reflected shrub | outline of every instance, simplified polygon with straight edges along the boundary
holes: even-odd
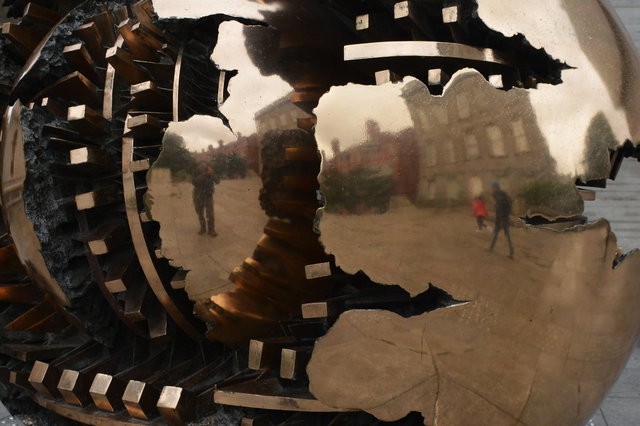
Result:
[[[369,213],[383,213],[388,211],[391,198],[395,184],[394,179],[388,175],[380,175],[374,170],[363,167],[358,167],[346,172],[341,172],[337,170],[329,170],[323,173],[324,178],[320,185],[327,203],[326,208],[327,212],[356,214]]]

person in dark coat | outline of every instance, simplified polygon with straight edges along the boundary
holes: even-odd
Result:
[[[509,257],[513,259],[514,253],[512,242],[510,236],[510,226],[509,217],[511,213],[512,201],[508,194],[500,189],[499,183],[492,182],[493,196],[495,203],[496,212],[495,223],[493,233],[493,238],[489,250],[493,251],[498,235],[501,230],[503,231],[507,240],[509,248]]]
[[[213,237],[218,236],[215,227],[214,206],[213,197],[215,184],[219,183],[219,179],[210,166],[204,162],[200,162],[192,179],[193,189],[193,201],[196,213],[200,223],[200,229],[199,234],[203,234],[207,233]]]

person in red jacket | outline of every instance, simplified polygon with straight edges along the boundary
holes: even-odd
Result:
[[[488,211],[483,199],[482,195],[478,195],[477,197],[473,199],[472,203],[473,211],[477,221],[478,229],[481,230],[488,227],[484,222],[485,217],[488,215]]]

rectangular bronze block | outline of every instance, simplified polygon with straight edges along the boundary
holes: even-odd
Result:
[[[179,269],[176,273],[171,280],[171,287],[175,289],[184,289],[185,287],[186,281],[187,271],[183,270],[184,269]]]
[[[427,75],[428,86],[434,86],[440,88],[444,87],[450,79],[450,75],[442,69],[438,68],[434,69],[429,69]]]
[[[112,225],[103,226],[89,236],[87,241],[90,251],[95,255],[103,255],[113,251],[120,246],[125,240],[126,234],[123,226],[118,224],[110,224]]]
[[[78,71],[77,71],[65,76],[53,83],[36,95],[36,99],[40,99],[44,97],[64,97],[71,101],[96,107],[100,105],[100,101],[97,92],[96,86],[86,77]]]
[[[489,75],[489,83],[496,88],[500,89],[504,88],[504,85],[503,76],[500,74]]]
[[[96,65],[89,52],[86,48],[83,43],[79,43],[67,46],[63,49],[63,54],[67,62],[74,68],[81,73],[98,86],[103,86],[104,82],[104,76],[96,69]]]
[[[29,2],[26,6],[24,10],[23,17],[23,23],[27,23],[27,22],[40,24],[45,26],[49,28],[53,27],[63,16],[57,12],[48,8],[39,5],[35,3]]]
[[[8,371],[8,383],[15,386],[19,387],[28,392],[34,392],[34,388],[29,381],[29,373],[24,372],[20,371]],[[5,379],[2,376],[2,369],[0,369],[0,383]]]
[[[57,387],[61,375],[61,371],[55,367],[51,366],[51,365],[40,361],[36,361],[29,375],[28,381],[35,390],[44,397],[48,399],[56,399],[59,395]]]
[[[36,305],[15,319],[5,326],[4,330],[11,330],[50,331],[55,325],[61,323],[58,321],[60,317],[53,306],[48,302],[45,301]]]
[[[281,354],[280,377],[285,379],[296,380],[305,376],[305,372],[306,366],[310,358],[313,347],[298,347],[296,348],[283,348]]]
[[[41,98],[40,105],[45,108],[55,116],[55,117],[66,121],[67,117],[67,107],[62,105],[62,104],[53,99],[48,97]]]
[[[141,114],[141,115],[130,117],[126,120],[127,133],[135,137],[144,138],[150,138],[161,137],[163,129],[162,125],[156,117],[148,114]]]
[[[158,412],[156,407],[160,394],[160,392],[152,386],[140,381],[130,380],[125,389],[122,399],[123,402],[127,411],[132,417],[145,420],[150,420],[158,416]]]
[[[140,281],[138,280],[131,283],[127,290],[125,297],[124,312],[125,317],[134,322],[146,320],[146,314],[144,308],[144,302],[148,287],[147,281]]]
[[[105,267],[106,271],[105,276],[105,285],[110,293],[118,293],[126,291],[136,277],[136,272],[138,264],[134,256],[126,255],[115,259]]]
[[[110,157],[103,151],[94,148],[86,147],[73,149],[69,153],[69,164],[74,166],[87,165],[102,167],[108,165],[111,161]]]
[[[122,400],[126,385],[126,383],[119,379],[107,374],[97,373],[90,388],[89,393],[96,407],[101,410],[111,412],[115,412],[122,408],[123,404]]]
[[[155,14],[151,1],[147,0],[142,0],[133,4],[132,7],[138,20],[143,23],[146,29],[154,34],[160,38],[164,38],[168,36],[153,22],[153,20]]]
[[[266,418],[250,418],[246,417],[241,419],[241,421],[240,426],[271,426],[271,422]]]
[[[117,196],[116,188],[108,187],[86,193],[77,195],[75,197],[76,206],[78,210],[86,210],[106,205],[115,201]]]
[[[81,407],[87,405],[92,401],[88,392],[91,383],[89,377],[78,371],[69,369],[65,369],[62,373],[59,382],[57,386],[58,390],[66,402],[72,405],[80,406]]]
[[[368,14],[364,14],[356,17],[355,26],[357,31],[361,31],[368,30],[370,27],[370,15]]]
[[[192,419],[195,414],[195,401],[193,396],[186,390],[180,387],[169,386],[165,386],[160,395],[157,405],[158,410],[166,422],[173,425],[183,425]]]
[[[144,302],[151,306],[145,306],[145,314],[148,320],[149,332],[149,337],[155,342],[159,344],[167,344],[171,339],[168,329],[168,323],[167,312],[160,305],[156,298],[151,296]]]
[[[1,25],[1,34],[11,41],[14,44],[25,54],[25,56],[32,52],[37,46],[44,34],[38,31],[17,25],[17,24],[7,22]]]
[[[326,318],[334,316],[340,313],[343,305],[340,303],[329,301],[323,301],[325,302],[308,303],[302,305],[302,317],[305,319]]]
[[[135,173],[138,172],[149,170],[151,166],[150,161],[149,159],[142,159],[144,160],[140,160],[132,161],[130,164],[130,168],[129,166],[130,171]]]
[[[158,51],[163,50],[166,44],[164,40],[156,37],[153,33],[146,28],[141,22],[136,22],[138,23],[133,24],[131,28],[132,33],[143,43],[150,49],[154,51]]]
[[[305,275],[307,280],[311,280],[326,277],[331,276],[331,268],[329,262],[325,262],[321,263],[308,265],[305,265]]]
[[[114,21],[112,15],[108,10],[99,14],[93,16],[92,20],[96,25],[102,39],[107,46],[111,46],[115,44],[116,41],[114,29]]]
[[[144,43],[144,41],[137,35],[133,33],[132,28],[133,24],[136,23],[133,19],[126,19],[118,24],[118,31],[124,40],[131,53],[133,59],[151,61],[153,61],[157,59],[156,55],[152,49]]]
[[[128,84],[132,85],[144,82],[150,80],[150,76],[143,70],[134,64],[132,54],[119,47],[115,46],[106,50],[105,57],[107,62],[113,66],[120,77],[122,77]]]
[[[375,72],[376,85],[382,85],[391,82],[395,83],[401,80],[401,76],[397,74],[390,70],[383,70]]]
[[[460,22],[460,6],[456,5],[445,7],[442,10],[442,15],[443,23],[448,24],[456,24]]]
[[[105,118],[87,105],[77,105],[69,108],[68,111],[67,118],[71,125],[75,127],[81,134],[93,136],[105,136],[108,132],[108,123]]]
[[[85,45],[94,61],[100,66],[104,66],[105,62],[104,52],[102,48],[102,36],[95,21],[76,27],[75,33],[83,40]]]
[[[135,101],[135,105],[139,108],[143,108],[147,110],[162,111],[170,111],[172,106],[172,99],[166,92],[158,88],[156,84],[152,81],[147,81],[131,86],[131,94]]]
[[[249,347],[249,353],[248,368],[253,370],[272,369],[280,368],[280,361],[281,349],[285,346],[291,345],[296,343],[296,339],[289,337],[279,337],[281,338],[251,339]]]

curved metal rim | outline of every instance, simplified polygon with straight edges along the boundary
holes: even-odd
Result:
[[[508,66],[510,64],[502,53],[488,48],[479,48],[457,43],[429,41],[393,41],[391,42],[382,42],[366,43],[347,45],[344,48],[344,61],[350,61],[365,60],[386,58],[403,57],[442,58],[484,62]]]
[[[125,206],[130,230],[135,250],[144,273],[152,290],[169,315],[185,333],[195,340],[203,340],[204,336],[199,332],[189,319],[174,302],[168,293],[155,267],[148,249],[137,206],[136,189],[131,164],[133,160],[134,144],[133,138],[123,136],[122,143],[122,173]]]

